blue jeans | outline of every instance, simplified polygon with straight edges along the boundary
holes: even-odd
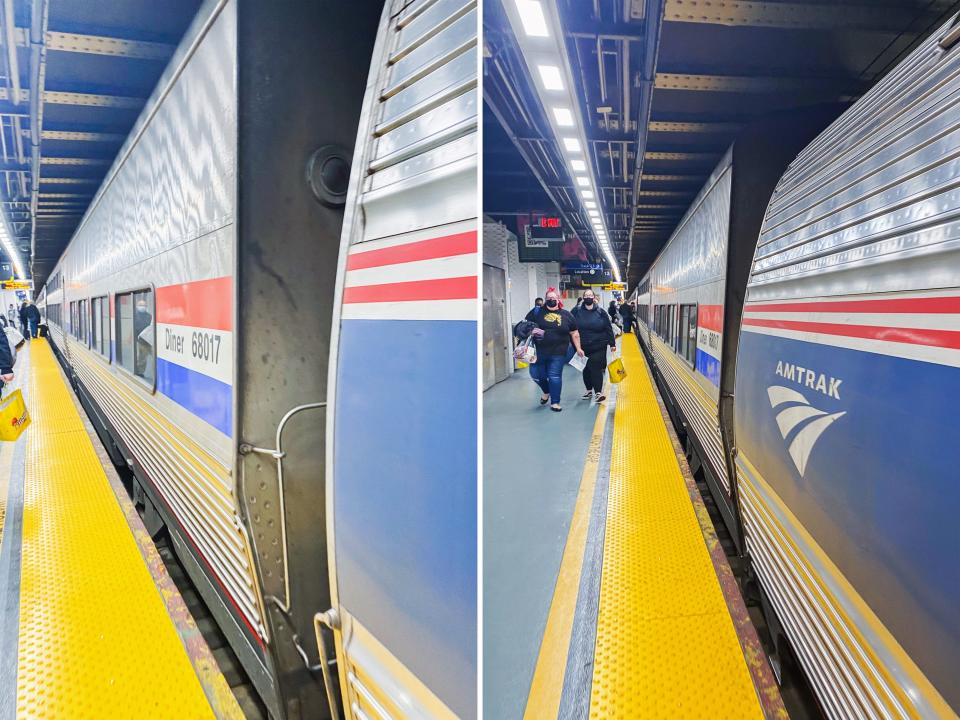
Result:
[[[549,394],[551,403],[556,404],[560,403],[562,384],[562,377],[564,366],[567,361],[564,355],[548,356],[541,355],[535,364],[530,366],[530,376],[538,385],[544,394]]]
[[[30,330],[29,336],[33,338],[38,338],[38,321],[34,319],[29,319],[28,324],[29,322],[29,332]]]

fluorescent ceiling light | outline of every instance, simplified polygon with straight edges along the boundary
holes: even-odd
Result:
[[[0,221],[0,242],[5,252],[10,257],[17,279],[26,279],[20,255],[13,240],[8,232],[6,218],[4,215]]]
[[[581,146],[579,140],[575,138],[565,137],[563,140],[564,147],[571,152],[581,152]]]
[[[582,187],[586,187],[590,185],[590,179],[585,176],[579,176],[575,178],[578,185]]]
[[[594,198],[594,194],[592,190],[583,190],[581,193],[583,198],[588,199],[592,199]]]
[[[531,37],[548,37],[549,34],[541,3],[536,0],[516,0],[516,6],[524,29],[527,35]]]
[[[587,211],[589,212],[588,213],[591,217],[595,217],[599,218],[600,214],[599,210],[595,209],[591,209]]]
[[[538,69],[541,79],[542,84],[546,90],[558,91],[562,91],[564,88],[560,70],[557,66],[549,65],[538,65]]]
[[[574,127],[574,122],[573,115],[569,109],[562,107],[553,107],[553,113],[558,126],[565,127]]]
[[[584,201],[584,206],[588,208],[595,208],[596,206],[596,202],[592,201]]]
[[[575,159],[571,161],[571,165],[572,169],[576,172],[586,172],[586,163],[582,160]]]

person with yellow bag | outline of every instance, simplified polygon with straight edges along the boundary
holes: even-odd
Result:
[[[580,343],[586,357],[586,364],[582,371],[582,376],[586,392],[581,397],[586,400],[592,399],[598,403],[605,401],[606,397],[603,393],[604,377],[607,364],[607,348],[617,349],[612,322],[606,311],[600,307],[593,289],[586,289],[583,295],[582,302],[573,312],[580,334]]]
[[[611,383],[616,384],[625,379],[627,375],[622,359],[621,352],[615,348],[612,351],[613,358],[608,361],[607,370]]]
[[[15,441],[30,423],[30,419],[20,390],[18,388],[3,398],[3,387],[13,381],[14,377],[13,367],[16,360],[15,354],[8,341],[6,332],[0,332],[0,441]]]

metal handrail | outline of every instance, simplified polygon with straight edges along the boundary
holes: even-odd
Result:
[[[281,532],[281,541],[283,557],[284,597],[283,602],[274,597],[276,603],[285,613],[290,613],[290,591],[288,549],[285,510],[285,499],[283,469],[283,459],[286,454],[282,447],[282,434],[285,426],[292,417],[302,411],[311,409],[326,408],[327,401],[306,404],[294,407],[283,416],[277,426],[274,449],[257,447],[247,443],[241,443],[238,449],[241,455],[246,455],[252,453],[269,455],[275,459],[277,464],[277,475]]]

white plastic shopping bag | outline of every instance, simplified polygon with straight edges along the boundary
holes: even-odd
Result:
[[[522,341],[514,350],[513,356],[518,361],[528,364],[534,364],[537,360],[536,346],[534,345],[532,336]]]
[[[572,358],[570,359],[569,364],[575,368],[582,373],[586,366],[587,362],[586,356],[581,356],[578,354],[574,354]]]

